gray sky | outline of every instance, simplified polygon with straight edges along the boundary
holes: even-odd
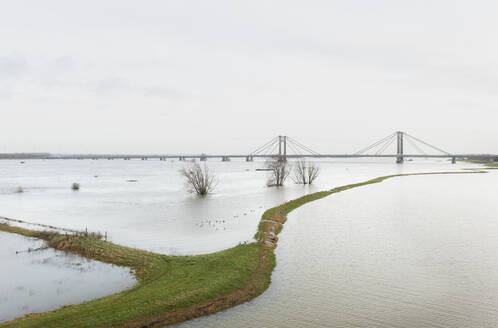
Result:
[[[187,1],[137,1],[4,0],[0,2],[0,152],[31,151],[112,153],[216,153],[220,152],[247,153],[277,134],[287,134],[322,153],[351,153],[397,130],[404,130],[452,152],[498,152],[497,106],[498,102],[498,44],[496,40],[498,3],[494,1],[403,1],[399,0],[283,1]]]

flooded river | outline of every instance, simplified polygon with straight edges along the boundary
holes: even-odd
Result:
[[[31,160],[22,164],[18,161],[0,161],[0,215],[35,222],[75,229],[107,232],[111,241],[125,245],[167,254],[179,255],[208,253],[232,247],[239,243],[252,239],[263,210],[307,193],[394,173],[452,170],[470,166],[463,164],[450,165],[446,160],[435,161],[420,160],[398,165],[394,164],[394,158],[385,160],[327,161],[320,162],[322,172],[315,185],[309,188],[293,184],[290,178],[284,188],[266,188],[267,172],[255,170],[264,167],[264,161],[249,162],[241,161],[223,162],[212,160],[207,163],[216,176],[217,181],[216,192],[203,200],[186,192],[183,179],[179,171],[185,164],[180,162],[107,160]],[[81,190],[71,191],[72,182],[80,183]],[[19,186],[24,189],[24,193],[14,193]]]
[[[279,245],[276,250],[277,266],[273,274],[271,287],[261,296],[250,302],[217,314],[182,324],[177,327],[388,327],[406,328],[435,327],[473,328],[498,327],[498,262],[496,256],[498,245],[498,176],[496,171],[488,174],[440,176],[421,176],[397,178],[340,193],[306,205],[291,213],[283,231],[279,236]]]
[[[182,327],[420,327],[497,327],[498,283],[493,252],[498,244],[497,232],[496,171],[489,174],[398,178],[379,184],[352,190],[312,203],[292,213],[280,237],[273,283],[265,294],[251,302],[213,316],[186,323]],[[186,192],[179,171],[184,163],[156,161],[66,161],[60,160],[0,161],[0,216],[74,229],[107,232],[110,240],[120,244],[175,255],[209,253],[252,240],[262,213],[266,209],[304,194],[389,174],[456,170],[476,166],[462,163],[452,165],[445,160],[417,160],[400,165],[387,160],[320,161],[321,174],[315,186],[305,187],[290,182],[283,188],[266,188],[267,172],[255,170],[264,167],[263,162],[208,162],[218,181],[215,193],[206,198],[199,198]],[[15,272],[0,270],[0,318],[11,317],[113,293],[129,286],[132,281],[126,270],[75,258],[68,260],[64,254],[50,250],[15,255],[15,250],[25,250],[39,242],[2,233],[0,237],[0,260],[9,262]],[[43,308],[37,307],[36,295],[46,295]],[[80,191],[70,190],[73,182],[81,183]],[[20,186],[25,190],[22,194],[14,192]],[[86,279],[85,288],[79,279]],[[103,282],[109,289],[99,287]]]

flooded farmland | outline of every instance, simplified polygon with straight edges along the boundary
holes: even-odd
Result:
[[[272,276],[272,284],[264,294],[250,302],[217,314],[182,324],[177,327],[384,327],[409,328],[430,327],[498,327],[498,265],[495,252],[498,247],[498,176],[493,172],[488,174],[402,177],[336,194],[308,204],[292,212],[279,239],[279,245],[276,250],[277,266]]]
[[[261,326],[306,327],[326,326],[361,327],[401,327],[442,326],[459,327],[457,323],[479,323],[483,328],[496,324],[496,284],[491,249],[495,249],[496,205],[492,196],[496,185],[495,171],[487,174],[449,176],[405,177],[341,193],[307,205],[290,214],[276,251],[277,263],[269,290],[253,301],[215,315],[185,323],[182,327],[249,327],[256,322]],[[0,216],[72,229],[106,232],[111,242],[167,254],[179,255],[211,253],[251,240],[264,210],[304,194],[389,174],[454,171],[477,166],[463,163],[451,164],[445,160],[416,160],[399,166],[388,160],[320,161],[321,174],[315,185],[305,187],[288,182],[284,188],[266,187],[267,172],[256,170],[263,167],[263,162],[207,162],[218,178],[215,193],[205,198],[199,198],[186,192],[179,170],[184,163],[156,161],[65,161],[59,160],[1,161],[0,182]],[[42,243],[2,232],[0,243],[8,245],[0,255],[15,270],[34,274],[16,275],[16,283],[1,286],[3,321],[22,314],[46,310],[117,292],[134,283],[126,269],[114,267],[49,250],[18,253],[14,251],[40,247]],[[38,282],[51,275],[43,271],[55,270],[62,276],[47,284]],[[44,308],[37,307],[36,295],[49,295],[44,298]],[[4,282],[14,273],[2,271],[0,276]],[[85,278],[97,285],[83,289],[75,287],[86,285]],[[73,182],[80,183],[80,190],[70,189]],[[15,192],[20,185],[24,193]]]
[[[18,317],[27,313],[42,312],[55,309],[68,304],[75,304],[117,292],[132,286],[136,282],[128,269],[90,260],[71,254],[51,249],[40,249],[45,245],[42,241],[0,231],[0,259],[2,263],[0,273],[0,322]]]

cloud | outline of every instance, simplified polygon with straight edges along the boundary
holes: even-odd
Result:
[[[95,91],[98,96],[108,96],[119,95],[125,93],[130,93],[134,91],[134,87],[130,84],[128,80],[117,76],[110,76],[103,79],[97,81],[95,87]]]
[[[183,94],[173,89],[169,88],[153,86],[154,87],[145,87],[143,90],[146,97],[166,98],[171,99],[176,99],[180,98],[184,96]]]
[[[22,74],[27,71],[27,65],[26,60],[22,56],[15,54],[11,54],[6,56],[0,57],[0,77],[5,76],[17,76]]]
[[[0,100],[8,100],[12,98],[14,94],[13,89],[7,86],[0,86]]]

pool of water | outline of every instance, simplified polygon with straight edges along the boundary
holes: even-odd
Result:
[[[12,319],[28,313],[41,312],[55,309],[68,304],[75,304],[118,292],[134,285],[136,281],[130,273],[129,269],[86,259],[78,256],[51,249],[40,249],[45,245],[42,241],[0,231],[0,260],[2,264],[0,271],[0,322]]]
[[[279,245],[276,250],[277,266],[273,274],[271,287],[261,296],[250,302],[229,310],[182,324],[177,327],[414,327],[498,327],[498,262],[496,256],[498,245],[498,176],[495,170],[487,174],[440,176],[421,176],[397,178],[376,184],[346,191],[306,205],[291,213],[279,239]]]

